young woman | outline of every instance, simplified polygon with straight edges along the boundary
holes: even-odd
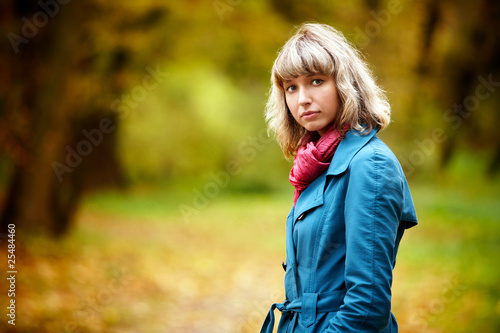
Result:
[[[285,286],[286,300],[282,303],[273,304],[260,332],[272,333],[274,325],[274,309],[279,309],[282,313],[277,332],[397,332],[398,326],[391,312],[391,294],[392,274],[400,241],[405,230],[417,224],[416,214],[406,179],[397,158],[376,134],[390,122],[390,107],[384,93],[376,84],[370,72],[358,53],[341,34],[330,26],[318,24],[304,24],[285,45],[277,57],[272,70],[272,86],[266,110],[266,118],[286,157],[295,157],[289,178],[295,189],[293,205],[286,222],[286,243]]]

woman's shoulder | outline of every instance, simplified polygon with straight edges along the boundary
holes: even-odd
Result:
[[[369,168],[381,171],[391,169],[394,171],[402,172],[400,164],[397,158],[390,148],[375,134],[355,155],[352,159],[349,168],[352,170],[363,168]]]
[[[340,144],[334,155],[328,171],[328,175],[340,175],[349,170],[357,170],[369,168],[374,168],[376,163],[377,167],[381,165],[399,170],[401,167],[396,157],[388,146],[382,140],[378,138],[376,128],[364,133],[354,130],[350,130]]]

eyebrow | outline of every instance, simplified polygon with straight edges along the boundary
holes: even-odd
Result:
[[[306,74],[306,77],[319,76],[326,76],[326,75],[319,72],[317,73],[312,73]],[[295,78],[288,80],[286,80],[282,81],[285,83],[289,83],[290,82],[294,79],[296,79]]]

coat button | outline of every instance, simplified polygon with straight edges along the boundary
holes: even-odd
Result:
[[[287,266],[282,260],[282,263],[281,263],[284,270],[286,273]]]

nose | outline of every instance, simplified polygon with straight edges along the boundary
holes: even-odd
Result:
[[[299,89],[299,95],[298,102],[300,106],[305,106],[311,104],[312,101],[311,96],[307,88],[303,88]]]

